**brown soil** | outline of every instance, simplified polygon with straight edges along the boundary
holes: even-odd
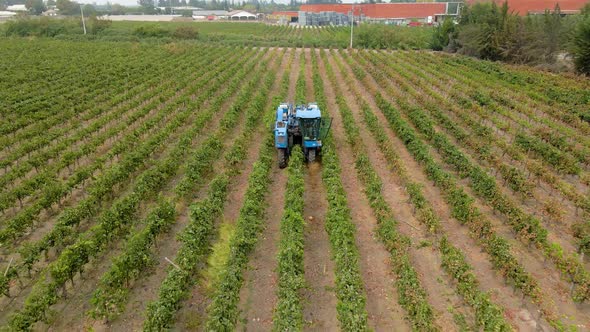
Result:
[[[335,294],[334,263],[331,258],[331,249],[328,235],[325,229],[325,220],[328,204],[326,198],[326,193],[321,178],[322,172],[320,163],[313,163],[308,165],[305,174],[304,209],[304,213],[307,223],[304,235],[304,275],[308,287],[303,291],[304,307],[304,319],[307,325],[305,329],[317,331],[333,331],[338,329],[338,323],[336,311],[337,300]],[[306,73],[307,95],[308,100],[313,99],[313,83],[311,79],[311,60],[307,49],[306,54]]]
[[[278,278],[276,269],[278,248],[280,237],[280,226],[283,210],[286,185],[287,181],[286,170],[278,168],[276,160],[272,173],[273,181],[270,185],[267,200],[267,214],[265,218],[266,226],[250,259],[249,267],[245,274],[245,281],[241,291],[239,307],[241,312],[241,317],[237,329],[248,331],[267,331],[272,329],[272,323],[273,313],[277,300],[276,294]]]
[[[95,285],[98,281],[98,279],[107,268],[103,264],[110,264],[111,258],[115,256],[110,251],[108,257],[102,260],[101,263],[96,263],[97,269],[102,272],[96,275],[92,272],[85,273],[84,278],[94,281]],[[85,324],[78,321],[85,316],[76,314],[71,317],[68,315],[69,311],[64,311],[59,322],[71,327],[76,326],[82,326]],[[172,134],[167,140],[170,142],[174,142],[193,122],[190,118],[197,116],[194,114],[186,121],[184,125]],[[203,141],[203,139],[198,139],[210,134],[219,124],[221,118],[214,118],[213,123],[209,124],[210,131],[206,131],[193,140],[193,144],[197,144]],[[79,299],[85,298],[87,303],[94,289],[88,289],[88,291],[81,290],[75,295]],[[161,151],[152,156],[151,161],[153,163],[165,155],[167,150]],[[65,300],[64,308],[67,308],[71,303],[75,303],[76,299],[74,298]],[[163,144],[162,147],[166,147],[171,146],[168,144]],[[61,302],[55,306],[60,309]],[[122,192],[119,192],[120,195],[124,194],[127,189]],[[39,264],[40,265],[46,265],[47,261]],[[24,293],[28,293],[28,289],[23,292]],[[90,271],[91,269],[86,268],[86,271]],[[11,306],[12,310],[17,308]],[[231,100],[236,99],[234,98],[236,97],[228,99]],[[143,209],[144,213],[148,209]],[[77,307],[80,305],[74,305]],[[142,206],[146,207],[145,204]]]
[[[541,220],[545,220],[544,226],[550,231],[549,236],[551,241],[560,243],[563,248],[570,252],[575,251],[574,245],[575,241],[571,232],[571,226],[576,220],[580,221],[584,218],[576,215],[575,207],[568,201],[561,202],[561,207],[564,212],[563,218],[559,222],[548,220],[550,218],[545,218],[541,212],[543,207],[541,204],[554,198],[554,192],[542,190],[537,187],[533,190],[535,199],[530,199],[525,202],[521,206],[527,213],[535,215]],[[516,203],[522,200],[511,192],[506,185],[502,185],[504,181],[499,173],[496,176],[497,182],[504,193]],[[403,63],[414,70],[422,70],[424,69],[413,65],[408,62]],[[455,119],[456,124],[463,123],[455,118],[451,111],[446,113],[451,119]],[[460,142],[458,142],[450,135],[448,135],[452,142],[462,150]],[[410,83],[417,91],[425,91],[424,87],[414,85]],[[484,166],[485,162],[476,159],[471,161]],[[447,93],[433,87],[432,88],[443,95]],[[470,132],[464,125],[460,125],[466,132]],[[453,80],[449,79],[449,85],[453,85]],[[507,161],[511,158],[505,157],[503,161]],[[499,129],[491,125],[492,128]],[[439,132],[442,128],[437,128]]]
[[[308,330],[323,331],[332,331],[338,329],[338,322],[336,316],[336,306],[337,300],[335,295],[334,264],[331,258],[331,250],[328,235],[325,229],[325,219],[327,208],[326,194],[321,179],[321,167],[315,162],[307,168],[305,176],[305,187],[304,200],[305,204],[304,215],[307,220],[304,243],[304,259],[305,279],[308,286],[303,292],[304,306],[304,318]]]
[[[590,329],[590,303],[576,304],[571,300],[569,283],[563,280],[558,268],[544,258],[540,250],[523,244],[515,235],[503,216],[496,214],[479,198],[474,204],[493,225],[496,232],[510,243],[513,254],[539,284],[544,299],[537,304],[513,289],[493,267],[490,259],[466,227],[453,218],[440,190],[429,180],[423,170],[391,128],[376,104],[371,91],[386,91],[368,73],[366,83],[356,79],[349,65],[344,62],[344,69],[385,129],[388,141],[398,154],[410,180],[422,185],[424,195],[440,219],[442,231],[457,248],[461,249],[479,282],[479,290],[491,293],[492,301],[502,307],[506,320],[518,331],[551,330],[544,317],[540,315],[540,308],[552,310],[567,324],[577,325],[580,330]],[[124,313],[112,323],[92,320],[86,313],[92,308],[90,300],[100,277],[110,268],[113,258],[121,252],[127,239],[117,240],[96,259],[87,265],[83,274],[74,278],[74,285],[67,284],[68,297],[51,307],[48,324],[36,323],[34,330],[66,331],[74,330],[117,331],[142,330],[146,304],[156,299],[162,282],[166,276],[168,264],[164,258],[174,259],[181,244],[176,237],[190,221],[188,205],[206,195],[207,187],[197,188],[192,199],[176,198],[173,187],[185,174],[182,166],[160,192],[175,199],[178,217],[171,230],[160,237],[154,250],[158,264],[129,286],[130,296]],[[355,156],[349,144],[336,102],[337,90],[328,80],[324,60],[318,57],[328,109],[334,120],[332,127],[335,146],[342,170],[341,177],[356,232],[355,242],[359,252],[359,266],[367,299],[368,325],[374,331],[411,330],[407,315],[399,303],[390,255],[375,233],[377,223],[354,166]],[[355,118],[369,159],[383,183],[382,195],[399,223],[398,230],[413,240],[408,254],[435,313],[436,323],[444,330],[459,330],[452,314],[461,313],[474,330],[474,310],[458,295],[455,283],[442,269],[440,252],[435,239],[418,220],[404,187],[404,179],[392,171],[364,122],[359,102],[350,91],[333,57],[329,54],[328,61],[335,73],[338,86]],[[302,290],[304,330],[323,331],[339,331],[335,285],[335,267],[325,221],[328,206],[326,189],[322,180],[321,161],[306,165],[305,174],[304,213],[306,220],[304,236],[304,261],[306,288]],[[279,169],[275,159],[266,204],[265,226],[244,273],[244,284],[240,293],[238,330],[271,331],[277,291],[276,257],[280,238],[280,222],[283,212],[287,171]],[[263,143],[259,138],[268,133],[268,128],[260,126],[253,134],[241,171],[231,180],[228,199],[217,227],[235,224],[244,200],[250,174]],[[196,282],[175,318],[174,330],[203,330],[212,289],[206,273],[207,263],[197,268]],[[288,58],[295,52],[287,101],[293,103],[302,55],[306,58],[305,72],[307,101],[315,101],[312,77],[311,49],[289,49],[276,76],[282,77]],[[81,201],[91,179],[62,201],[62,206],[41,213],[41,221],[32,233],[23,237],[27,241],[38,239],[50,230],[60,211]],[[20,308],[41,273],[34,272],[32,278],[23,277],[24,286],[11,285],[13,298],[0,297],[0,322],[6,324],[9,314]],[[562,224],[544,224],[550,231],[549,237],[570,251],[574,246],[569,227],[572,222],[583,219],[566,199],[566,213]],[[127,194],[136,177],[170,152],[169,146],[193,123],[189,119],[152,155],[150,160],[127,181],[117,186],[115,197]],[[537,184],[534,199],[520,200],[504,185],[500,176],[495,174],[497,181],[507,195],[530,213],[539,215],[542,202],[556,193],[544,183]],[[74,168],[86,165],[109,150],[118,139],[108,139],[95,153],[82,159]],[[435,92],[448,96],[447,84],[457,84],[448,71],[435,80],[444,84],[432,87]],[[193,149],[218,126],[220,117],[216,117],[193,141]],[[414,64],[403,53],[398,61],[413,70],[428,74],[434,69]],[[243,128],[243,118],[224,141],[226,150]],[[430,146],[430,153],[443,168],[458,179],[458,174],[442,161],[440,155]],[[138,220],[142,220],[154,203],[155,199],[146,199],[141,206]],[[221,158],[214,165],[214,171],[204,176],[206,182],[225,169]],[[3,266],[7,258],[17,255],[13,245],[1,249]],[[62,249],[57,247],[48,258],[35,265],[39,269],[46,267]],[[268,98],[265,110],[277,106],[270,104],[281,83],[277,79]],[[445,110],[451,119],[468,132],[470,128],[450,110]],[[386,85],[396,89],[403,78],[393,73]],[[95,216],[85,221],[76,231],[82,233],[97,221]],[[475,197],[467,178],[457,182],[470,196]],[[425,96],[430,88],[411,82],[407,83]],[[541,119],[553,119],[540,108],[532,111]],[[124,131],[138,125],[155,114],[156,108]],[[525,169],[521,163],[503,156],[501,161]],[[427,100],[416,100],[406,94],[404,98],[411,104],[420,105]],[[77,131],[93,122],[94,117],[72,128]],[[0,219],[5,220],[17,212],[18,208],[7,211]],[[496,83],[474,81],[489,90]],[[65,180],[69,175],[66,167],[58,175]],[[570,183],[580,182],[580,179],[561,177]],[[113,203],[109,198],[100,209],[106,209]],[[60,126],[73,126],[72,120],[65,120]],[[108,165],[120,162],[115,158],[104,162]],[[471,149],[460,147],[471,159]],[[135,225],[130,233],[140,230],[144,225]],[[226,106],[235,101],[235,96],[225,101]],[[29,204],[38,198],[32,196],[24,202]],[[88,137],[69,148],[78,148]],[[482,160],[472,159],[476,163],[489,167]],[[172,112],[163,119],[162,124],[176,113]],[[485,122],[491,128],[499,130],[493,123]],[[495,152],[502,155],[501,147],[495,147]],[[448,135],[456,146],[462,145]],[[538,118],[530,123],[541,125]],[[502,132],[503,137],[510,139],[509,134]],[[172,99],[182,95],[182,89]],[[517,103],[528,102],[528,97]],[[577,188],[587,188],[581,184]]]
[[[568,320],[579,325],[584,323],[583,318],[588,310],[575,305],[572,301],[567,290],[567,286],[559,278],[559,272],[555,271],[548,273],[548,269],[552,267],[550,263],[545,264],[542,256],[536,251],[526,247],[519,241],[515,239],[512,230],[502,222],[500,216],[495,215],[489,208],[478,199],[476,199],[476,205],[487,218],[491,221],[499,235],[508,240],[513,248],[512,252],[520,261],[520,262],[533,277],[538,280],[543,291],[547,295],[547,299],[551,299],[557,302],[558,312],[568,315]],[[442,160],[435,150],[431,148],[430,153],[440,165],[443,165],[446,171],[455,174]],[[459,181],[465,191],[473,197],[476,197],[468,186],[468,180]],[[377,82],[372,81],[374,85]],[[586,307],[585,303],[582,307]]]
[[[414,243],[409,252],[412,263],[418,274],[421,282],[428,295],[428,299],[436,313],[438,324],[444,329],[452,329],[455,325],[452,313],[448,309],[450,305],[456,311],[469,314],[469,309],[462,303],[462,299],[456,295],[453,288],[441,267],[440,253],[432,248],[428,247],[420,249],[416,246],[422,241],[428,240],[427,230],[423,227],[413,214],[413,207],[409,202],[409,198],[400,182],[392,172],[388,171],[388,163],[379,151],[378,145],[363,124],[360,113],[360,109],[345,86],[342,86],[343,93],[351,110],[355,115],[356,121],[359,126],[360,134],[366,144],[368,156],[377,173],[384,183],[382,193],[385,200],[389,205],[399,223],[398,227],[399,231],[412,239]],[[331,61],[331,66],[335,71],[337,82],[345,82],[337,68],[335,63]],[[333,131],[337,132],[337,125]],[[351,70],[347,75],[352,75]],[[341,118],[337,114],[336,119]]]
[[[244,284],[241,291],[239,308],[244,312],[248,312],[244,302],[247,297],[260,302],[262,295],[271,296],[275,293],[268,290],[268,285],[273,285],[273,279],[271,275],[274,267],[274,255],[260,251],[260,247],[264,246],[270,251],[275,244],[272,239],[266,239],[263,235],[278,236],[278,231],[269,230],[273,224],[267,216],[269,222],[258,245],[251,259],[253,270],[249,269],[245,271]],[[256,144],[250,146],[241,172],[232,180],[231,187],[222,217],[223,222],[234,224],[238,219],[248,185],[248,179],[261,150],[263,141],[259,140]],[[195,328],[203,329],[201,325],[206,321],[206,310],[210,300],[209,295],[204,285],[205,281],[201,280],[192,290],[188,299],[184,303],[178,315],[176,325],[178,329]],[[268,314],[274,306],[269,301],[261,301],[255,308],[263,311],[251,313],[257,317],[262,316],[261,312]],[[279,80],[270,92],[265,111],[269,107],[274,107],[270,103],[279,86]],[[252,137],[263,137],[268,129],[264,127],[255,132]],[[264,285],[252,286],[252,282],[261,282],[265,279]],[[282,76],[284,68],[280,67],[277,73],[278,78]],[[278,193],[281,191],[269,191],[269,193]],[[272,199],[273,195],[269,194],[268,199]],[[257,320],[249,320],[254,324]],[[271,188],[277,184],[273,183]]]
[[[389,330],[409,331],[410,327],[403,318],[405,313],[402,307],[397,303],[398,295],[394,284],[395,276],[392,271],[392,267],[389,253],[378,239],[376,234],[377,222],[373,214],[368,201],[362,191],[363,185],[357,178],[354,163],[354,156],[350,147],[346,142],[343,125],[339,116],[335,116],[332,128],[333,129],[335,146],[342,168],[342,183],[347,195],[347,199],[353,221],[356,226],[356,244],[360,254],[360,267],[367,299],[367,310],[369,318],[369,326],[376,331]],[[332,88],[326,79],[324,86],[328,107],[332,115],[337,115],[336,97]],[[325,73],[324,64],[320,60],[319,65],[323,77],[328,77]]]
[[[479,249],[476,240],[471,237],[467,228],[463,226],[455,219],[451,217],[450,208],[444,201],[442,194],[438,188],[434,186],[422,170],[422,166],[418,164],[407,150],[405,146],[388,125],[384,125],[385,131],[406,169],[411,180],[423,185],[423,194],[431,203],[434,210],[439,217],[445,234],[451,239],[453,244],[463,251],[469,264],[474,267],[473,271],[480,283],[480,290],[491,291],[494,302],[502,306],[506,313],[505,317],[514,326],[519,328],[527,328],[526,323],[519,320],[517,316],[523,309],[535,313],[537,309],[528,301],[523,301],[520,295],[513,292],[512,288],[506,285],[502,276],[493,270],[489,257]],[[387,120],[377,107],[373,98],[360,82],[355,80],[357,86],[361,87],[361,93],[381,123],[387,124]],[[379,87],[375,81],[369,79],[371,88]]]
[[[275,158],[271,175],[271,180],[266,201],[267,206],[265,220],[265,228],[250,259],[249,267],[245,272],[244,285],[241,289],[239,307],[242,314],[237,326],[237,330],[254,331],[271,330],[274,310],[277,300],[276,294],[278,278],[276,268],[277,264],[276,260],[280,238],[280,225],[283,211],[287,178],[286,169],[278,169],[278,160]],[[289,88],[287,102],[292,101],[295,93],[294,89],[299,71],[296,67],[299,55],[297,51],[293,50],[296,54],[289,76]],[[291,54],[285,54],[282,69],[277,73],[277,77],[282,77],[287,61]]]
[[[122,131],[109,138],[100,145],[93,154],[81,158],[72,164],[59,170],[58,177],[64,181],[80,167],[88,165],[91,161],[104,154],[125,134],[135,129],[145,122],[164,106],[160,105]],[[114,123],[123,121],[131,114],[143,107],[158,97],[157,95],[143,101],[138,105],[131,109],[125,110],[128,104],[142,96],[140,95],[124,101],[117,105],[111,110],[104,112],[95,118],[84,122],[88,125],[95,121],[114,112],[119,112],[123,111],[118,118],[107,123],[97,131],[89,135],[74,143],[74,145],[67,147],[67,150],[75,150],[95,136],[100,134],[106,128],[110,126]],[[25,175],[11,182],[11,187],[19,184],[24,180],[38,173],[33,169]],[[21,210],[17,205],[5,213],[0,220],[7,219],[13,216]],[[41,170],[57,161],[58,158],[48,160],[47,164],[43,165],[40,169]],[[37,198],[33,196],[28,196],[24,202],[25,206]],[[84,185],[78,187],[73,191],[83,191],[90,181],[86,181]],[[38,151],[43,151],[51,147],[58,140],[54,140],[49,147],[44,147]],[[100,169],[93,174],[94,178],[100,173]],[[64,199],[66,200],[75,195],[74,192]],[[191,86],[185,86],[181,91],[185,91]],[[43,215],[38,222],[43,224]],[[108,164],[113,160],[106,160],[104,164]],[[171,100],[179,96],[178,92]],[[67,168],[71,166],[72,172]],[[57,156],[60,157],[64,150]],[[68,133],[68,135],[72,135],[76,133]],[[156,88],[154,86],[150,91]],[[149,136],[149,133],[144,134]],[[148,93],[149,91],[143,92]]]

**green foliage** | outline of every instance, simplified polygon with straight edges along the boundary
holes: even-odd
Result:
[[[58,20],[45,17],[36,18],[22,17],[15,20],[11,20],[6,23],[5,32],[6,36],[18,36],[23,37],[27,36],[44,37],[54,37],[58,35],[69,34],[82,34],[83,32],[81,25],[81,21],[78,19],[68,19]]]
[[[494,1],[486,3],[477,3],[464,7],[460,17],[456,36],[450,40],[449,47],[451,51],[455,50],[463,54],[491,60],[498,60],[521,64],[553,64],[556,60],[557,53],[565,48],[569,38],[569,33],[576,18],[562,18],[560,11],[558,6],[542,15],[522,17],[510,11],[508,2],[504,2],[500,8]]]
[[[80,4],[74,1],[68,0],[57,0],[56,2],[56,6],[59,11],[60,15],[79,15],[81,14],[80,9]]]
[[[243,270],[248,262],[249,256],[256,244],[263,225],[263,217],[266,207],[262,203],[267,194],[274,151],[274,136],[269,133],[264,138],[258,160],[254,165],[249,177],[248,184],[243,204],[237,221],[234,235],[230,242],[230,253],[225,265],[219,282],[213,295],[213,299],[208,308],[209,316],[206,323],[206,330],[234,330],[239,315],[238,308],[239,293],[243,283]],[[264,88],[260,90],[253,104],[253,110],[257,110],[258,116],[248,118],[255,119],[260,119],[259,113],[264,109],[270,88],[274,80],[274,71],[269,71],[264,83]],[[271,110],[264,119],[266,127],[272,122]],[[281,97],[286,96],[286,90],[282,89]],[[248,142],[246,137],[243,142]]]
[[[359,267],[359,254],[355,242],[355,229],[347,203],[346,193],[342,184],[340,162],[336,153],[331,131],[323,142],[322,159],[322,177],[328,200],[328,208],[326,216],[326,230],[330,239],[332,255],[335,262],[336,288],[336,295],[338,299],[337,310],[341,329],[347,331],[363,331],[368,329],[367,323],[368,317],[366,309],[366,297]],[[320,74],[316,53],[312,51],[313,84],[315,97],[320,107],[324,112],[328,111],[323,85],[323,79]]]
[[[115,258],[109,271],[102,276],[97,288],[94,292],[91,301],[95,308],[92,312],[92,316],[96,318],[103,317],[110,319],[123,312],[128,295],[129,289],[127,285],[141,274],[147,266],[151,266],[155,263],[153,255],[150,249],[156,238],[159,233],[170,227],[174,220],[176,213],[173,205],[169,202],[164,201],[159,204],[148,216],[144,222],[146,226],[142,231],[135,233],[128,243],[123,254]]]
[[[46,7],[43,1],[41,0],[27,0],[26,3],[26,7],[32,15],[39,15],[43,13],[46,9]]]
[[[199,32],[196,27],[190,26],[185,25],[176,27],[174,30],[171,30],[167,27],[157,24],[159,25],[143,25],[135,28],[133,32],[134,35],[141,38],[159,38],[172,37],[178,39],[197,39],[199,36]]]
[[[98,18],[96,15],[93,15],[89,17],[87,25],[89,34],[97,35],[101,33],[112,26],[112,21],[105,19]]]
[[[170,31],[158,25],[141,25],[143,26],[136,27],[133,32],[134,35],[140,37],[144,38],[148,37],[157,38],[167,37],[170,36]]]
[[[209,252],[210,246],[214,231],[215,220],[221,215],[227,196],[227,185],[229,180],[238,173],[239,163],[228,163],[225,172],[219,175],[212,181],[208,198],[196,204],[191,207],[191,223],[180,236],[182,245],[175,260],[180,268],[171,268],[166,278],[161,286],[157,300],[148,304],[144,329],[148,331],[159,331],[172,325],[174,316],[187,290],[195,279],[195,271],[199,263],[203,262]],[[259,123],[260,118],[259,114],[263,109],[275,73],[271,70],[266,73],[263,87],[246,110],[246,129],[234,144],[234,147],[241,146],[250,139],[252,131]],[[237,123],[234,119],[238,118],[241,111],[240,105],[245,105],[244,98],[249,98],[262,77],[262,73],[258,72],[246,86],[236,85],[243,89],[235,103],[238,107],[233,107],[231,112],[227,112],[223,119],[219,132],[211,137],[218,141],[222,138],[216,135],[222,133],[228,134]],[[211,149],[209,160],[200,161],[201,158],[195,154],[189,164],[189,172],[196,182],[203,174],[195,170],[205,168],[211,168],[212,158],[219,157],[219,148]],[[245,67],[240,72],[236,79],[238,83],[253,69]],[[237,234],[237,230],[232,237],[228,251],[229,260],[234,253],[231,246]],[[221,268],[221,284],[226,276],[226,261]],[[234,151],[233,146],[225,156],[226,161]],[[263,61],[260,66],[265,67],[267,61]],[[218,100],[224,100],[223,93]],[[257,121],[248,121],[255,118]]]
[[[136,41],[140,38],[147,38],[151,43],[171,42],[171,38],[203,41],[209,44],[213,43],[232,46],[291,47],[302,47],[343,48],[349,46],[350,36],[350,27],[317,27],[302,29],[286,26],[273,26],[261,23],[219,22],[114,22],[107,28],[99,31],[90,38],[108,41]],[[409,49],[429,49],[432,38],[433,29],[429,27],[416,27],[412,28],[374,24],[366,24],[355,28],[355,47],[368,48]],[[80,8],[78,4],[69,0],[60,0],[59,4],[67,15],[80,16]],[[80,31],[62,31],[58,34],[42,35],[49,37],[59,36],[64,39],[80,40],[82,31],[80,21]],[[111,14],[118,15],[129,13],[129,8],[119,6],[115,4],[111,6]],[[84,10],[85,16],[93,16],[89,9],[85,5]],[[56,18],[45,18],[52,21],[61,22]],[[150,11],[141,6],[142,11]]]
[[[179,39],[196,39],[199,37],[199,33],[196,27],[185,26],[181,26],[181,27],[176,28],[172,34],[172,37]]]
[[[489,205],[506,216],[515,233],[525,240],[535,244],[548,258],[552,260],[561,271],[564,279],[574,282],[578,287],[572,296],[575,301],[585,301],[590,295],[588,288],[590,281],[590,276],[573,253],[564,254],[561,246],[548,240],[547,231],[536,217],[526,213],[500,191],[495,183],[495,179],[478,166],[471,163],[443,134],[437,133],[429,119],[420,108],[410,105],[397,91],[389,88],[388,92],[395,96],[402,110],[417,128],[434,146],[441,154],[446,162],[454,167],[462,177],[469,177],[472,181],[471,186],[480,197],[484,198]],[[479,213],[474,213],[470,198],[461,190],[452,189],[453,185],[448,179],[449,175],[437,179],[440,175],[433,173],[433,167],[428,165],[429,176],[434,177],[436,174],[435,182],[441,181],[440,185],[449,191],[456,205],[453,215],[460,221],[470,223],[476,218]],[[528,295],[537,296],[533,279],[520,269],[513,277],[517,287],[525,287]],[[415,151],[418,160],[430,164],[429,157],[421,151]],[[482,238],[487,237],[494,241],[494,248],[506,246],[496,242],[496,235],[491,233],[479,236]],[[378,80],[386,84],[379,72]],[[383,68],[385,72],[390,68]],[[517,264],[513,260],[510,264]],[[479,229],[480,233],[485,229]],[[376,74],[374,70],[369,71]],[[486,219],[485,223],[490,223]],[[387,109],[391,109],[391,105]]]
[[[298,144],[291,152],[289,160],[287,186],[285,190],[285,202],[283,216],[281,220],[281,237],[278,256],[278,289],[277,294],[278,300],[273,321],[273,331],[297,331],[303,329],[303,306],[300,291],[305,285],[303,256],[304,252],[304,232],[305,220],[303,215],[304,201],[303,154]]]
[[[154,14],[155,12],[155,1],[153,0],[137,0],[137,3],[142,7],[146,14]]]
[[[573,41],[573,49],[574,61],[576,68],[578,72],[586,75],[590,75],[590,14],[588,14],[579,24],[576,30]]]
[[[379,24],[364,24],[355,29],[354,47],[376,49],[422,49],[429,48],[429,44],[433,33],[433,29],[428,27],[416,28],[412,27],[390,26]]]
[[[453,20],[449,18],[446,18],[443,23],[436,28],[433,34],[433,38],[431,44],[432,50],[442,50],[449,45],[450,39],[455,31],[455,24]]]
[[[31,324],[42,317],[46,309],[54,302],[48,301],[37,303],[39,298],[53,298],[59,288],[64,288],[66,281],[71,280],[76,273],[82,273],[85,265],[91,258],[101,254],[109,243],[123,234],[134,221],[134,217],[140,202],[148,198],[162,186],[176,171],[180,165],[193,137],[204,127],[204,123],[196,120],[189,129],[184,131],[168,155],[164,158],[159,159],[154,167],[139,175],[130,193],[119,198],[110,208],[99,215],[97,224],[84,234],[78,234],[77,240],[60,253],[57,260],[50,264],[47,269],[53,279],[50,283],[38,282],[40,293],[32,293],[29,297],[34,304],[27,305],[11,319],[11,325],[20,324],[24,321]],[[60,242],[66,241],[65,236],[73,235],[72,222],[80,222],[80,218],[85,218],[84,214],[93,213],[92,207],[95,197],[90,197],[88,204],[82,206],[79,215],[66,214],[66,219],[60,222],[43,240],[30,247],[26,254],[32,256],[32,264],[26,261],[21,263],[30,268],[41,252]],[[156,133],[138,150],[130,151],[129,156],[139,166],[154,149],[162,144],[163,140],[170,135],[173,131],[181,126],[192,112],[192,108],[182,108],[182,112],[178,112],[161,131]],[[119,172],[116,177],[126,178],[131,170],[124,168],[125,160],[115,167]],[[212,89],[217,89],[223,81],[213,84],[210,78],[203,77],[203,83],[207,82]],[[104,196],[106,191],[99,186],[92,194]],[[115,304],[124,298],[124,292],[119,292],[113,300]],[[115,311],[108,311],[100,314],[108,317],[117,312],[115,307],[106,306]],[[236,74],[231,70],[226,72],[225,79]],[[208,95],[205,93],[197,99],[202,103]],[[160,111],[164,114],[170,112],[169,108],[164,107]],[[179,106],[178,102],[167,106]],[[205,118],[211,119],[212,114]],[[74,221],[67,220],[74,217]]]
[[[215,219],[222,213],[227,194],[228,174],[222,173],[212,181],[207,198],[190,206],[191,222],[179,236],[182,246],[175,260],[179,268],[171,267],[160,287],[158,300],[147,304],[147,318],[144,324],[144,331],[159,331],[169,326],[174,314],[178,308],[178,303],[185,296],[185,292],[192,279],[191,273],[198,262],[204,259],[209,247],[209,238],[213,232]]]
[[[547,143],[536,137],[530,136],[521,132],[516,135],[514,143],[526,150],[526,151],[530,151],[541,157],[543,159],[557,170],[567,174],[580,174],[581,169],[576,160],[570,155],[564,153],[557,148]]]

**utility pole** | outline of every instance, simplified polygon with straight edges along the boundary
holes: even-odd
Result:
[[[352,5],[352,11],[351,28],[350,43],[350,47],[352,50],[353,46],[353,38],[354,20],[354,5]]]
[[[80,4],[81,16],[83,25],[84,35],[88,34],[87,33],[85,23],[83,12],[83,6],[84,5]]]

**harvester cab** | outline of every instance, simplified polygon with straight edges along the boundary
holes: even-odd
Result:
[[[289,154],[294,145],[300,145],[307,161],[312,162],[320,155],[322,146],[322,141],[327,135],[331,125],[331,119],[321,116],[321,111],[317,103],[310,103],[307,105],[300,105],[294,106],[288,103],[281,103],[277,109],[276,119],[274,128],[275,142],[275,146],[278,152],[279,166],[282,168],[286,167]]]

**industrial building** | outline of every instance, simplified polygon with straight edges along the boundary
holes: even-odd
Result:
[[[317,13],[301,11],[298,14],[298,21],[299,25],[306,26],[329,26],[350,25],[350,15],[340,13],[332,11],[330,12],[323,12]]]
[[[326,14],[331,12],[346,15],[354,13],[355,19],[365,22],[377,22],[393,24],[408,24],[412,22],[418,22],[428,24],[441,21],[448,17],[454,17],[458,15],[461,7],[464,3],[469,4],[494,1],[500,6],[505,0],[467,0],[463,2],[433,2],[411,3],[342,4],[302,4],[298,15],[300,24],[305,25],[321,25],[330,20],[333,14]],[[561,13],[565,15],[579,13],[581,9],[589,0],[507,0],[510,11],[520,15],[541,14],[547,10],[552,11],[558,3]],[[289,17],[293,17],[291,12],[285,12]]]
[[[431,23],[440,21],[449,16],[453,17],[459,14],[461,2],[438,2],[436,3],[389,3],[367,4],[307,4],[301,5],[300,11],[307,13],[335,12],[340,14],[349,15],[354,11],[354,16],[359,18],[363,21],[370,21],[394,24],[406,24],[410,22],[416,22]]]

